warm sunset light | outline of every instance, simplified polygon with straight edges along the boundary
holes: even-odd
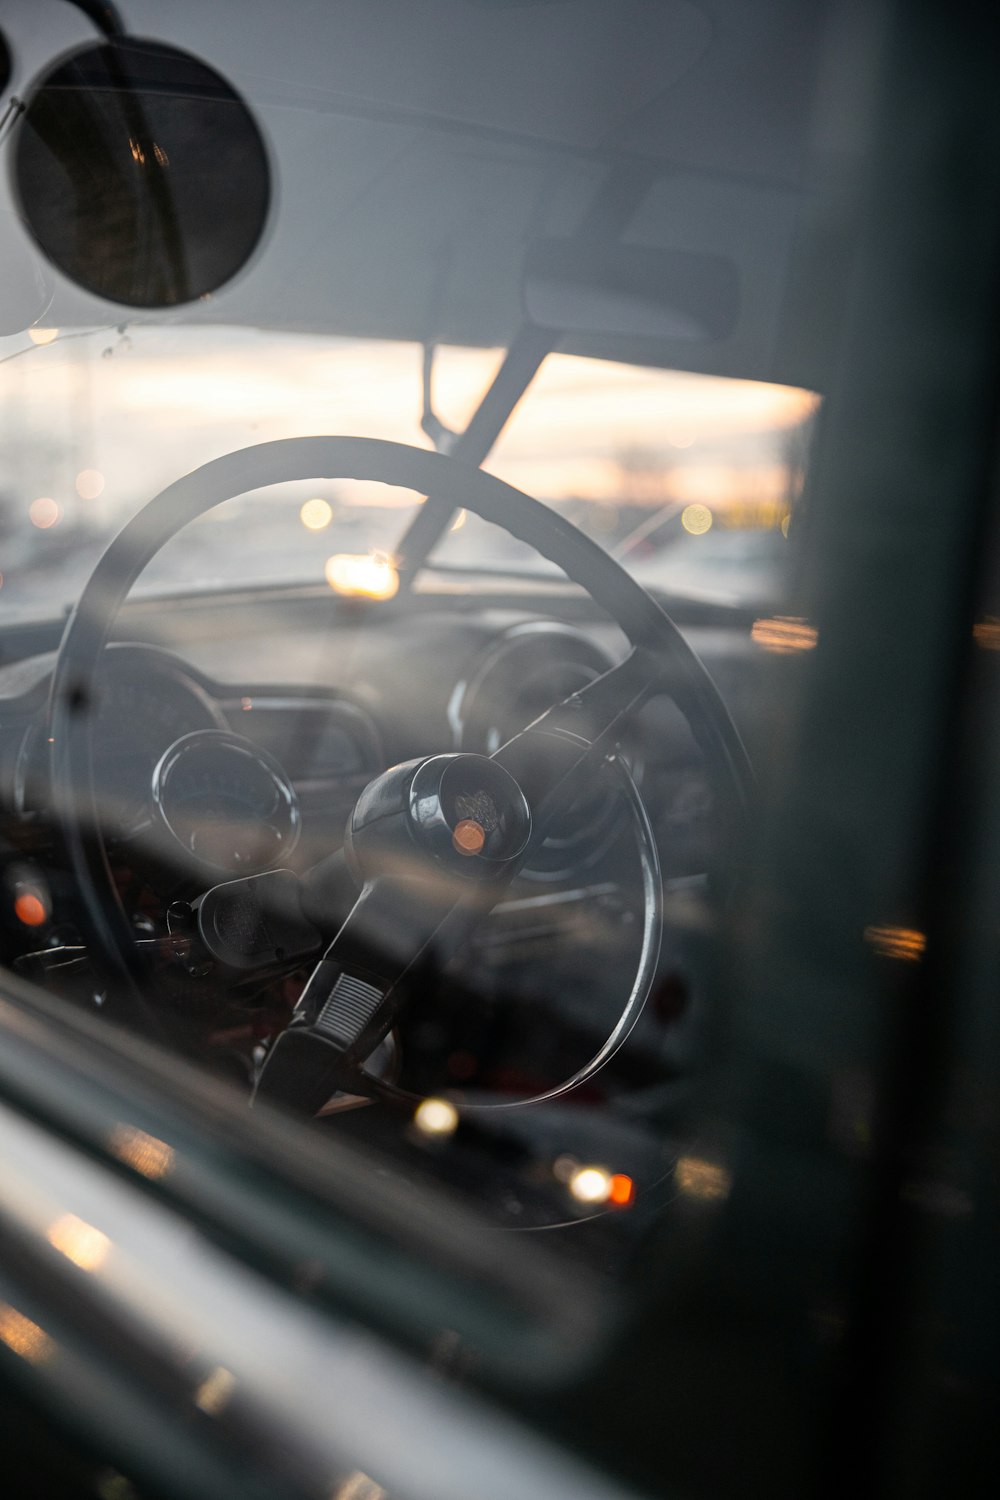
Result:
[[[170,1170],[174,1161],[174,1149],[164,1142],[135,1127],[122,1124],[114,1129],[109,1142],[110,1151],[121,1161],[149,1179],[154,1180],[164,1177]]]
[[[38,361],[0,369],[0,394],[16,391],[26,416],[25,434],[44,423],[52,410],[76,410],[85,376],[89,403],[101,414],[100,447],[115,454],[114,482],[104,474],[102,525],[125,519],[130,499],[151,495],[185,471],[245,442],[248,428],[260,442],[327,430],[332,411],[342,432],[428,447],[420,422],[418,362],[413,344],[304,336],[236,329],[133,327],[125,344],[67,344]],[[545,501],[711,509],[714,528],[725,525],[724,509],[740,503],[777,510],[773,525],[780,525],[792,491],[784,437],[814,413],[818,399],[804,389],[628,365],[555,353],[550,355],[515,410],[487,462],[489,471]],[[500,358],[497,350],[442,348],[435,373],[436,399],[448,424],[460,430],[484,393]],[[306,488],[295,505],[305,532],[333,531],[354,512],[412,507],[419,496],[394,486],[350,480],[336,503]],[[96,498],[93,438],[83,436],[74,470],[81,499]],[[386,518],[386,531],[353,544],[357,552],[395,545],[396,522]],[[471,546],[474,527],[462,509],[453,516],[454,546]],[[34,341],[56,337],[57,330],[32,329]],[[376,594],[382,598],[389,574],[381,573]]]
[[[771,619],[760,619],[755,621],[751,629],[751,639],[764,650],[777,654],[790,654],[814,649],[819,638],[816,628],[803,619],[794,617],[776,617]]]
[[[51,1244],[78,1267],[86,1271],[96,1271],[103,1265],[112,1242],[99,1230],[69,1212],[50,1226],[46,1236]]]
[[[731,1186],[731,1178],[729,1172],[719,1164],[694,1156],[685,1156],[677,1159],[674,1174],[677,1185],[686,1196],[707,1201],[722,1200],[728,1196]]]
[[[311,498],[304,502],[300,510],[300,519],[302,524],[307,530],[316,531],[324,529],[329,526],[333,518],[333,509],[327,501],[321,498]]]
[[[922,931],[894,926],[871,925],[866,928],[864,934],[865,941],[881,956],[899,960],[914,962],[922,957],[926,947],[926,936]]]
[[[336,554],[327,559],[325,566],[325,578],[334,592],[347,596],[358,596],[384,600],[392,597],[398,592],[399,580],[397,570],[386,554],[376,552],[362,555]]]
[[[55,1347],[51,1338],[35,1323],[10,1305],[0,1303],[0,1341],[13,1352],[30,1363],[38,1364],[51,1355]]]
[[[786,536],[789,517],[787,505],[771,501],[743,501],[737,500],[725,506],[715,518],[726,529],[749,531],[781,530]]]
[[[330,1500],[388,1500],[387,1491],[363,1471],[355,1470],[340,1483],[330,1496]]]
[[[105,487],[105,476],[99,471],[92,468],[85,468],[78,473],[75,480],[75,486],[77,493],[82,499],[89,500],[99,498]]]
[[[975,642],[981,649],[993,651],[1000,651],[1000,619],[988,616],[973,625],[973,638]]]
[[[228,1403],[236,1384],[236,1379],[232,1372],[222,1366],[216,1366],[199,1386],[194,1394],[194,1404],[208,1415],[217,1415]]]
[[[34,526],[40,529],[49,529],[58,523],[61,517],[61,510],[56,501],[50,497],[38,497],[30,503],[28,510],[29,518]]]

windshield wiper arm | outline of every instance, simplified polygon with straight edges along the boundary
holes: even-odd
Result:
[[[551,332],[524,324],[512,341],[502,364],[465,430],[459,434],[451,434],[447,450],[451,456],[477,467],[484,461],[515,407],[553,346]],[[395,549],[395,565],[398,571],[401,590],[406,590],[450,521],[453,511],[451,503],[433,495],[427,498]]]
[[[684,509],[684,501],[671,501],[656,511],[613,547],[609,554],[617,560],[626,556],[645,539],[656,531],[665,523],[679,514]]]
[[[484,462],[515,408],[547,356],[559,346],[560,334],[523,320],[510,343],[506,356],[464,432],[446,435],[449,455],[478,467]],[[607,176],[594,197],[577,232],[582,240],[617,240],[648,191],[657,170],[645,161],[630,161],[626,164],[610,162]],[[452,504],[429,495],[400,540],[394,555],[401,592],[409,591],[413,579],[444,532],[454,511]],[[425,418],[427,414],[427,372],[425,368]],[[424,430],[438,443],[431,428],[425,425]],[[445,431],[433,412],[430,419]]]

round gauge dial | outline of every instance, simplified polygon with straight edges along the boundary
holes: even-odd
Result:
[[[280,764],[270,755],[239,735],[222,731],[200,731],[183,736],[164,753],[153,771],[152,802],[162,826],[188,859],[213,872],[244,874],[265,870],[287,858],[296,844],[300,829],[300,813],[296,792]]]
[[[164,748],[193,731],[227,727],[221,710],[204,690],[170,654],[146,647],[115,645],[108,649],[91,702],[84,707],[90,712],[95,794],[103,833],[114,841],[148,818],[149,781]],[[49,798],[49,749],[47,716],[42,714],[27,732],[20,751],[15,782],[16,805],[22,814],[46,808]]]
[[[614,658],[574,627],[552,621],[529,621],[502,631],[479,656],[467,678],[456,686],[448,711],[460,749],[491,754],[554,704],[583,689],[614,665]],[[526,880],[564,880],[597,861],[616,832],[617,791],[603,779],[597,779],[550,824],[546,839],[533,851],[531,861],[521,872]],[[637,782],[643,773],[631,735],[625,734],[624,756]],[[586,734],[587,724],[581,719],[580,734]]]
[[[95,788],[108,830],[126,830],[148,813],[149,780],[165,746],[192,732],[203,731],[221,721],[214,709],[191,694],[186,683],[182,685],[174,680],[142,679],[131,674],[110,675],[101,686],[93,737]]]

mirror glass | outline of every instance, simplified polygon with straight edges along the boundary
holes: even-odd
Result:
[[[190,302],[221,287],[242,268],[258,244],[267,216],[270,192],[267,155],[260,133],[244,102],[214,70],[187,53],[155,43],[127,39],[85,49],[59,61],[34,89],[18,129],[14,158],[15,190],[27,225],[43,253],[75,283],[105,299],[133,307],[156,308]]]

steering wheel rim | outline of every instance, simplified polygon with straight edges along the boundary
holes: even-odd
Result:
[[[351,478],[429,493],[501,527],[554,563],[620,626],[633,648],[661,664],[647,687],[651,696],[665,681],[705,759],[724,825],[734,832],[744,823],[753,778],[739,734],[707,671],[661,606],[611,557],[553,510],[488,472],[436,452],[382,440],[332,435],[285,439],[243,448],[203,465],[161,491],[116,535],[95,567],[68,620],[54,666],[49,707],[53,811],[83,910],[84,936],[98,970],[109,983],[114,1008],[124,1006],[130,1021],[158,1033],[161,1025],[142,992],[143,967],[127,917],[116,891],[96,811],[88,719],[96,671],[119,611],[135,581],[162,546],[187,524],[223,502],[267,485],[303,480]]]

